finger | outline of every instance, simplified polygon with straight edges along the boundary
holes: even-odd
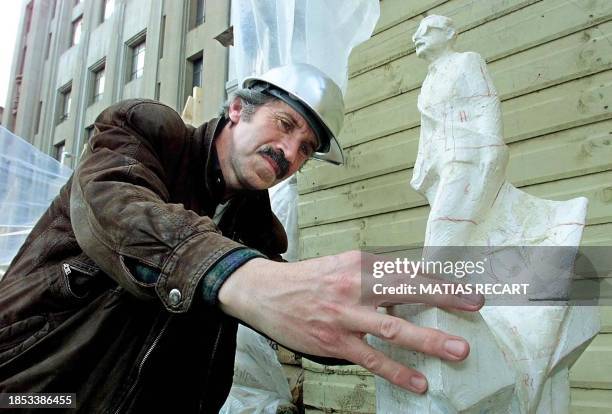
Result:
[[[393,344],[429,355],[452,361],[462,361],[469,355],[470,348],[468,342],[462,338],[433,328],[421,327],[397,317],[372,311],[366,308],[361,311],[351,313],[351,317],[347,318],[346,326],[349,330],[368,333]]]
[[[424,393],[427,389],[427,380],[422,374],[415,370],[405,366],[389,358],[382,353],[363,342],[356,337],[351,336],[345,347],[346,351],[343,356],[350,361],[363,367],[374,374],[383,378],[395,385],[410,391],[417,393]]]

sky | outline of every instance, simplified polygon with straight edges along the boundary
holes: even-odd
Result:
[[[23,0],[2,0],[2,6],[0,14],[0,39],[2,39],[2,44],[0,47],[0,106],[5,106],[8,89],[12,61],[20,14],[19,16],[21,5]]]

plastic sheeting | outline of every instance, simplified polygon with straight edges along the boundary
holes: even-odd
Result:
[[[282,255],[284,259],[290,262],[297,261],[299,257],[298,248],[299,237],[298,228],[298,208],[297,204],[298,200],[297,179],[296,174],[276,185],[268,190],[270,198],[272,211],[276,215],[286,231],[288,242],[288,250]]]
[[[5,128],[0,127],[0,267],[6,268],[35,224],[48,207],[72,173],[71,169],[61,164],[53,158],[43,153],[21,138],[13,134]]]
[[[233,384],[230,393],[219,414],[275,414],[280,405],[291,405],[291,395],[288,383],[280,363],[279,363],[275,352],[265,338],[249,328],[239,325],[237,339],[237,349],[235,363]]]
[[[308,63],[317,67],[334,80],[344,93],[346,92],[348,65],[348,58],[353,48],[369,38],[380,15],[379,0],[238,0],[238,12],[234,26],[234,47],[236,54],[235,65],[236,75],[239,80],[251,75],[259,75],[272,68],[291,63]]]
[[[270,346],[267,339],[250,329],[240,326],[238,330],[234,380],[229,396],[219,414],[275,414],[280,405],[291,405],[291,394],[287,380],[275,352]],[[288,251],[282,256],[289,261],[294,261],[298,260],[297,183],[296,175],[294,175],[269,189],[272,210],[279,219],[287,234],[288,240]]]

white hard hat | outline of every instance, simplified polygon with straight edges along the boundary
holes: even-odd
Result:
[[[267,93],[284,101],[304,117],[317,136],[320,146],[312,157],[335,164],[344,164],[344,155],[337,139],[341,130],[344,118],[344,104],[342,92],[336,83],[321,71],[312,65],[301,63],[296,63],[274,68],[259,76],[246,77],[242,82],[241,87],[250,89],[260,85],[262,92]]]

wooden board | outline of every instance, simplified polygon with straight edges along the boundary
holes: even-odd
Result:
[[[436,13],[453,17],[459,29],[458,50],[475,50],[485,57],[503,103],[505,141],[510,145],[511,159],[507,173],[513,183],[540,197],[563,199],[585,194],[590,198],[589,221],[583,236],[584,244],[611,246],[612,240],[612,157],[611,149],[612,115],[609,110],[612,95],[612,2],[605,0],[544,0],[540,1],[500,0],[418,0],[412,1],[382,0],[381,16],[372,39],[357,48],[351,56],[345,127],[340,140],[347,150],[347,166],[338,168],[315,162],[309,164],[298,178],[300,197],[300,257],[305,258],[371,246],[408,246],[421,243],[429,210],[424,200],[408,187],[418,143],[420,116],[416,107],[416,98],[428,65],[415,57],[411,37],[424,14]],[[598,389],[572,388],[572,413],[612,413],[612,343],[612,333],[599,335],[571,371],[572,385]],[[319,396],[350,392],[352,387],[338,388],[334,378],[322,381],[323,372],[308,372],[315,380],[313,404],[305,409],[312,414],[342,409],[342,405]],[[602,332],[612,332],[612,310],[611,306],[601,308]],[[612,279],[601,279],[602,290],[612,291]]]
[[[604,333],[612,333],[612,306],[602,306],[600,308],[601,328],[601,332]]]
[[[358,365],[338,366],[325,366],[303,358],[304,376],[304,405],[318,409],[357,413],[375,413],[375,390],[373,374]]]
[[[612,100],[612,71],[607,71],[505,101],[502,104],[504,128],[503,134],[506,142],[512,142],[608,118],[612,115],[610,104]],[[340,140],[345,148],[360,144],[380,137],[418,126],[420,122],[420,115],[417,108],[417,91],[411,91],[348,114],[345,118],[344,127],[340,135]]]
[[[572,388],[571,391],[571,397],[570,414],[608,414],[612,413],[612,391],[605,390]]]
[[[320,364],[310,360],[304,357],[302,360],[302,367],[310,372],[321,373],[331,373],[339,375],[350,375],[373,376],[373,374],[364,368],[358,365],[346,365],[332,366]]]
[[[609,133],[612,129],[612,120],[604,123],[592,124],[586,127],[566,130],[552,135],[528,141],[522,141],[510,147],[511,156],[508,169],[508,178],[515,186],[520,187],[590,174],[603,171],[612,170],[612,137]],[[427,203],[423,197],[412,189],[409,184],[413,173],[411,168],[388,174],[365,179],[323,190],[299,195],[299,224],[301,228],[420,206]],[[405,158],[413,165],[414,153]],[[368,169],[373,164],[366,164]],[[390,159],[396,158],[390,154]]]
[[[380,138],[345,150],[345,165],[337,166],[326,163],[314,161],[308,163],[306,168],[298,175],[298,190],[301,195],[327,188],[409,168],[413,166],[417,153],[419,137],[419,127]]]
[[[412,174],[402,171],[391,174],[348,185],[348,189],[337,197],[332,196],[326,197],[322,194],[328,190],[301,197],[308,200],[300,200],[298,207],[299,224],[302,231],[313,226],[338,222],[412,208],[427,205],[426,200],[407,185]],[[529,193],[549,199],[561,200],[581,196],[587,197],[590,201],[587,219],[589,224],[597,224],[612,221],[612,187],[603,180],[612,180],[612,171],[605,171],[600,173],[574,177],[565,182],[564,180],[524,187],[523,189]]]
[[[365,219],[353,220],[310,228],[303,231],[304,235],[300,240],[300,257],[305,259],[338,253],[351,250],[369,247],[402,246],[408,247],[422,245],[426,222],[425,219],[414,218],[397,212]],[[601,245],[608,246],[612,245],[612,223],[605,223],[601,224],[585,226],[582,245]],[[429,213],[426,208],[422,208],[424,215]]]
[[[495,61],[491,61],[491,56],[483,55],[486,60],[495,86],[502,100],[517,96],[610,68],[612,64],[612,23],[608,22],[537,46]],[[419,88],[427,72],[427,63],[413,54],[403,57],[350,79],[346,97],[346,111],[350,112],[405,92]],[[480,44],[475,44],[472,50],[481,53]]]
[[[311,409],[326,411],[334,410],[358,413],[375,413],[375,387],[373,377],[370,373],[357,366],[340,367],[328,367],[304,360],[304,404]],[[612,385],[612,335],[600,334],[592,342],[570,371],[570,379],[572,387],[572,410],[579,413],[588,408],[599,409],[606,408],[608,394],[596,393],[589,393],[577,387],[581,387],[610,389]]]
[[[380,16],[375,28],[374,33],[375,34],[379,33],[422,13],[448,1],[449,0],[415,0],[411,1],[401,0],[385,0],[380,2]]]
[[[386,30],[377,32],[372,38],[355,48],[349,62],[349,75],[353,76],[414,52],[414,48],[411,38],[417,29],[425,13],[405,19],[407,14],[402,14],[401,8],[396,8],[399,16],[398,20],[403,20],[401,24],[392,25]],[[442,3],[438,6],[430,8],[426,13],[444,15],[452,18],[459,33],[467,31],[520,9],[539,0],[489,0],[485,2],[478,0],[456,0]]]
[[[584,231],[583,236],[582,245],[588,246],[589,245],[608,246],[612,246],[612,223],[603,223],[603,224],[587,226]]]
[[[591,389],[575,388],[571,388],[571,397],[570,414],[608,414],[612,413],[612,391],[608,390]],[[306,407],[305,412],[307,414],[318,414],[328,412],[331,410],[326,411],[310,407]]]
[[[612,121],[608,120],[557,132],[515,144],[510,144],[512,159],[509,164],[508,174],[512,182],[517,183],[518,169],[528,168],[532,171],[536,170],[534,177],[548,176],[547,180],[563,178],[569,176],[562,173],[565,166],[574,164],[585,173],[597,171],[612,163],[611,151]],[[340,167],[318,162],[311,168],[298,175],[298,189],[301,195],[311,192],[390,173],[413,167],[416,158],[418,143],[418,129],[413,129],[378,139],[350,149],[346,153],[347,164]],[[553,158],[545,152],[556,148],[566,155],[559,163],[557,152]],[[528,179],[525,184],[536,182]],[[593,165],[592,170],[584,166]],[[544,166],[542,172],[536,172]]]
[[[593,341],[586,350],[580,357],[570,371],[570,381],[572,387],[607,389],[612,389],[612,334],[599,334]]]
[[[460,34],[457,43],[458,50],[474,50],[494,60],[510,55],[537,45],[609,20],[612,16],[612,4],[607,0],[572,0],[514,1],[492,0],[485,2],[473,0],[471,1],[452,1],[432,9],[428,13],[446,15],[453,18]],[[377,34],[354,50],[349,63],[349,73],[353,76],[415,52],[411,39],[422,17],[418,16]]]

